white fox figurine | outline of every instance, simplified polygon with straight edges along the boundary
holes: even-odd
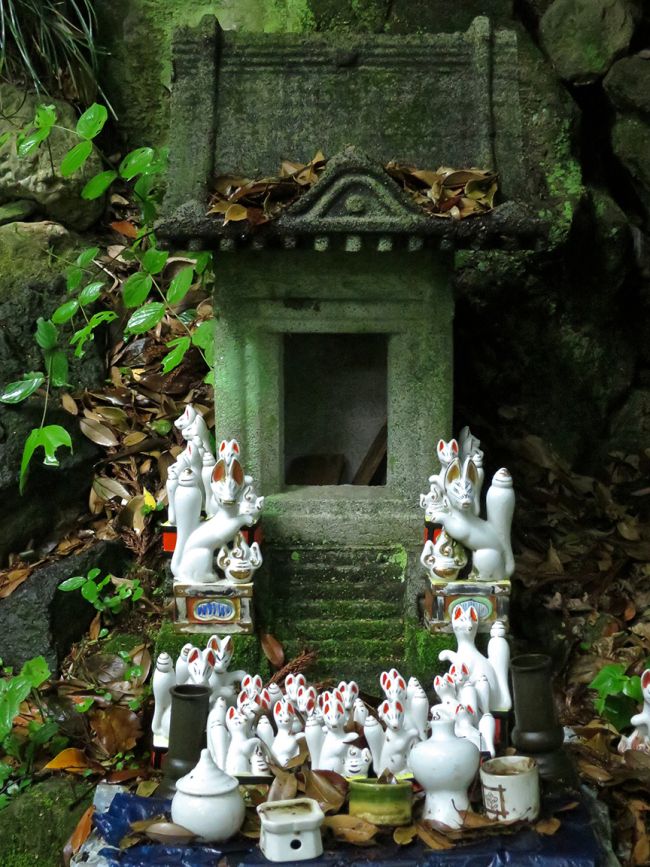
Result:
[[[622,736],[619,742],[618,751],[623,754],[626,750],[635,750],[650,753],[650,669],[646,669],[641,676],[641,685],[643,697],[643,706],[640,712],[632,716],[630,722],[635,728],[630,736]]]
[[[345,711],[341,694],[337,690],[323,693],[323,718],[326,728],[326,732],[320,752],[319,763],[317,769],[334,771],[343,774],[348,744],[358,738],[355,732],[348,733],[344,732],[345,718]]]
[[[503,467],[494,476],[486,498],[487,519],[483,519],[474,512],[475,493],[479,482],[478,470],[472,458],[468,458],[462,466],[459,459],[454,459],[445,470],[443,489],[434,482],[428,494],[420,496],[421,507],[425,508],[427,520],[442,524],[443,528],[450,537],[472,551],[472,571],[470,576],[482,581],[494,581],[508,579],[514,571],[514,559],[511,548],[510,535],[515,500],[511,474]]]
[[[237,500],[231,503],[222,502],[216,514],[195,529],[187,538],[174,575],[177,579],[190,583],[210,583],[218,581],[214,569],[214,551],[223,546],[235,536],[243,526],[252,526],[258,519],[264,504],[264,497],[257,497],[252,486],[248,486]]]
[[[206,651],[211,651],[213,660],[212,671],[209,682],[212,692],[212,701],[222,696],[230,706],[234,704],[236,696],[235,683],[241,683],[247,677],[246,672],[239,670],[228,671],[234,651],[234,644],[231,636],[220,638],[216,635],[211,635],[207,642]]]
[[[504,625],[499,622],[494,623],[491,630],[491,638],[488,644],[488,654],[486,658],[475,646],[475,642],[479,619],[475,608],[471,605],[464,609],[457,604],[452,617],[452,625],[457,644],[457,651],[445,650],[440,652],[439,659],[449,661],[460,671],[464,665],[470,673],[471,682],[475,685],[478,680],[485,678],[489,686],[489,712],[498,711],[502,712],[510,710],[512,703],[508,686],[509,648],[505,635]]]
[[[273,709],[273,714],[277,729],[277,733],[273,741],[272,752],[279,766],[286,766],[288,762],[300,753],[300,741],[305,738],[302,732],[295,733],[293,729],[296,712],[291,700],[286,697],[276,703]]]
[[[440,580],[453,581],[457,579],[458,574],[466,565],[468,561],[467,555],[462,545],[450,537],[444,528],[439,528],[434,533],[434,540],[426,540],[419,560],[428,572],[432,582]]]

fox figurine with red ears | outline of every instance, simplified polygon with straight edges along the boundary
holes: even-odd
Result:
[[[439,653],[439,660],[452,662],[459,671],[464,665],[470,673],[471,683],[475,684],[485,678],[489,686],[489,711],[504,712],[510,710],[512,703],[508,683],[508,674],[510,654],[503,623],[495,622],[491,629],[487,658],[476,648],[475,643],[479,620],[476,610],[473,605],[463,608],[460,604],[455,607],[452,617],[452,627],[457,643],[457,651],[444,650]]]
[[[632,716],[630,722],[635,728],[630,736],[622,736],[619,743],[618,748],[619,753],[623,753],[628,750],[635,750],[650,753],[650,668],[644,671],[641,677],[641,685],[643,697],[643,706],[640,712]]]

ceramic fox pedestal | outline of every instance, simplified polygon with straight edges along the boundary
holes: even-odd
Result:
[[[245,474],[241,462],[241,448],[235,439],[221,441],[217,458],[211,453],[210,438],[204,418],[190,404],[175,423],[188,445],[168,471],[167,493],[170,519],[163,527],[163,548],[172,555],[171,566],[174,578],[175,630],[190,635],[198,633],[253,633],[253,576],[263,562],[256,531],[264,501],[254,490],[251,477]]]
[[[479,631],[488,633],[495,620],[508,624],[510,589],[510,578],[515,567],[510,542],[510,532],[515,500],[510,473],[502,467],[493,477],[485,498],[486,518],[481,517],[481,495],[484,477],[483,458],[479,440],[465,427],[457,440],[439,441],[437,449],[441,470],[429,477],[430,491],[420,497],[420,503],[425,512],[425,543],[420,559],[429,576],[430,590],[425,602],[425,623],[431,632],[452,632],[451,624],[456,608],[473,606],[479,617]]]

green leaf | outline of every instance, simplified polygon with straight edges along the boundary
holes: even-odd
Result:
[[[105,284],[101,281],[96,281],[87,285],[80,293],[78,297],[79,305],[84,306],[90,304],[98,300],[102,293]]]
[[[625,673],[625,666],[621,664],[604,665],[589,685],[589,688],[597,690],[600,694],[605,695],[617,694],[621,692],[625,683],[626,678]]]
[[[85,583],[87,579],[83,576],[74,576],[64,581],[58,586],[58,590],[62,591],[67,592],[73,591],[78,589]]]
[[[58,332],[55,326],[50,320],[46,320],[41,316],[37,321],[37,325],[35,338],[38,345],[44,350],[54,349],[58,341]]]
[[[127,154],[122,161],[119,168],[119,173],[124,179],[129,180],[146,170],[151,164],[154,157],[154,150],[149,147],[143,147],[134,150]]]
[[[45,681],[49,678],[51,673],[47,663],[43,656],[39,656],[25,662],[21,669],[20,676],[24,677],[30,681],[32,688],[37,688]]]
[[[76,132],[81,138],[88,139],[92,139],[96,137],[102,129],[108,117],[108,113],[106,107],[95,102],[79,118],[76,125]]]
[[[209,320],[201,323],[196,329],[192,335],[192,343],[197,346],[203,349],[209,348],[214,343],[215,328],[216,324],[215,320]]]
[[[58,466],[59,462],[56,455],[58,447],[68,447],[72,452],[72,441],[69,433],[61,425],[49,425],[44,427],[33,429],[30,433],[25,443],[21,463],[19,482],[19,491],[23,492],[30,462],[37,448],[44,448],[44,464],[50,466]]]
[[[114,180],[118,177],[118,173],[113,170],[107,170],[92,177],[84,186],[81,192],[81,197],[86,200],[93,200],[98,198],[104,194]]]
[[[88,580],[84,582],[81,588],[81,594],[83,598],[92,603],[96,602],[98,598],[98,588],[92,580]]]
[[[56,122],[57,118],[57,113],[54,105],[44,105],[42,104],[37,107],[35,117],[35,123],[39,128],[48,130],[49,131]]]
[[[3,741],[10,732],[12,727],[13,721],[18,714],[21,702],[25,700],[31,691],[32,687],[30,680],[26,677],[18,676],[10,680],[0,699],[0,741]]]
[[[99,247],[91,247],[83,250],[78,256],[76,262],[79,267],[83,269],[87,268],[91,264],[94,259],[100,252]]]
[[[208,251],[203,252],[199,253],[196,259],[196,271],[199,275],[204,273],[207,268],[211,263],[212,258],[212,254]]]
[[[80,142],[68,151],[61,163],[60,170],[61,175],[65,178],[70,176],[82,167],[92,152],[92,142],[86,140]]]
[[[72,266],[66,270],[66,284],[68,292],[71,292],[77,289],[81,284],[83,277],[83,269],[78,266]]]
[[[152,302],[141,307],[133,313],[126,326],[125,333],[139,334],[145,332],[154,327],[161,321],[165,314],[165,305],[160,302]]]
[[[37,390],[44,381],[44,374],[39,372],[25,374],[25,379],[9,383],[0,393],[0,402],[8,404],[15,404],[20,402],[28,397]]]
[[[185,336],[174,339],[167,344],[168,347],[173,347],[169,353],[162,359],[162,370],[164,374],[168,373],[179,365],[182,361],[191,344],[191,340],[189,336]]]
[[[87,578],[94,581],[101,573],[101,569],[98,567],[94,567],[89,570],[87,574]],[[110,580],[110,576],[107,576],[102,584],[102,586]]]
[[[0,135],[0,148],[2,148],[10,139],[13,133],[9,130],[1,134]]]
[[[112,311],[99,311],[92,316],[88,324],[83,328],[76,331],[70,340],[71,346],[77,344],[75,351],[75,357],[82,357],[84,353],[84,349],[85,343],[89,340],[93,340],[93,332],[100,324],[112,321],[117,319],[117,314]]]
[[[153,275],[159,273],[163,268],[169,256],[169,252],[150,248],[144,254],[142,258],[142,265],[145,271]]]
[[[95,698],[89,697],[81,702],[75,705],[75,708],[78,712],[83,713],[87,712],[92,706],[94,704]]]
[[[174,305],[182,301],[189,290],[193,280],[194,274],[194,267],[188,266],[179,271],[172,280],[167,292],[166,297],[169,304]]]
[[[61,325],[68,321],[72,318],[79,308],[80,304],[77,299],[71,299],[58,307],[52,315],[51,319],[54,324]]]
[[[157,433],[161,435],[165,435],[169,433],[172,428],[172,423],[167,419],[158,419],[150,422],[150,427]]]
[[[49,361],[49,372],[51,384],[55,387],[61,387],[69,384],[68,382],[69,368],[67,356],[63,350],[58,349],[53,352]]]
[[[142,304],[148,295],[152,285],[152,276],[143,272],[137,272],[129,276],[123,285],[123,298],[125,306],[130,307],[136,307]]]
[[[48,136],[50,132],[50,128],[39,128],[31,132],[27,135],[19,135],[17,142],[17,152],[19,157],[24,158],[37,150],[40,145]]]
[[[641,683],[641,679],[637,674],[629,678],[623,689],[623,693],[637,702],[643,702],[643,693]]]

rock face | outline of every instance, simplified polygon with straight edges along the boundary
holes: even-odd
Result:
[[[634,182],[635,191],[648,211],[650,211],[650,121],[646,122],[636,116],[622,116],[617,119],[612,131],[612,146],[615,154],[630,174]]]
[[[588,83],[604,75],[615,60],[625,52],[632,37],[636,21],[636,6],[629,0],[555,0],[542,17],[540,24],[540,39],[543,47],[561,77],[573,83]]]
[[[69,775],[52,777],[32,786],[12,800],[4,810],[0,830],[0,863],[5,867],[25,867],[30,864],[36,867],[58,867],[62,862],[62,853],[64,845],[91,801],[93,789],[84,778],[72,779]]]
[[[81,198],[80,193],[87,180],[103,168],[97,152],[92,153],[82,170],[67,178],[62,178],[58,170],[65,153],[80,140],[74,133],[58,128],[53,130],[48,140],[49,148],[44,146],[25,157],[20,157],[16,154],[13,137],[0,148],[0,205],[15,199],[34,201],[44,216],[62,223],[70,228],[84,230],[95,222],[101,213],[103,206],[102,200],[88,201]],[[34,94],[27,94],[19,88],[2,82],[0,86],[0,105],[2,109],[0,120],[0,135],[28,125],[33,120],[36,108],[43,100]],[[58,113],[58,124],[73,130],[76,123],[76,116],[70,104],[60,100],[53,100]]]
[[[44,656],[50,668],[54,672],[74,641],[83,635],[97,611],[77,591],[65,592],[56,589],[65,579],[77,575],[85,575],[93,567],[100,567],[103,573],[111,572],[118,575],[124,563],[124,550],[119,544],[100,542],[79,554],[69,556],[34,570],[26,581],[8,597],[0,601],[0,656],[5,664],[20,668],[25,661],[39,655]]]
[[[615,107],[622,111],[635,111],[650,115],[650,56],[638,54],[618,60],[610,70],[603,83],[608,96]]]
[[[25,495],[19,497],[17,481],[24,441],[32,428],[40,424],[43,404],[33,397],[19,406],[0,405],[0,520],[3,530],[0,536],[0,565],[10,551],[19,551],[32,540],[38,543],[41,533],[51,533],[56,526],[70,520],[84,508],[91,475],[91,465],[96,455],[96,448],[78,432],[78,424],[66,413],[54,410],[48,414],[48,423],[61,423],[73,433],[74,453],[67,452],[60,470],[42,467],[36,455]],[[80,240],[57,223],[47,222],[28,223],[14,222],[0,227],[0,385],[20,378],[25,371],[43,369],[41,353],[33,338],[36,318],[40,315],[47,317],[66,295],[62,276],[65,260],[74,259]],[[71,367],[70,381],[89,385],[102,381],[103,368],[98,351],[93,348],[83,362]]]

